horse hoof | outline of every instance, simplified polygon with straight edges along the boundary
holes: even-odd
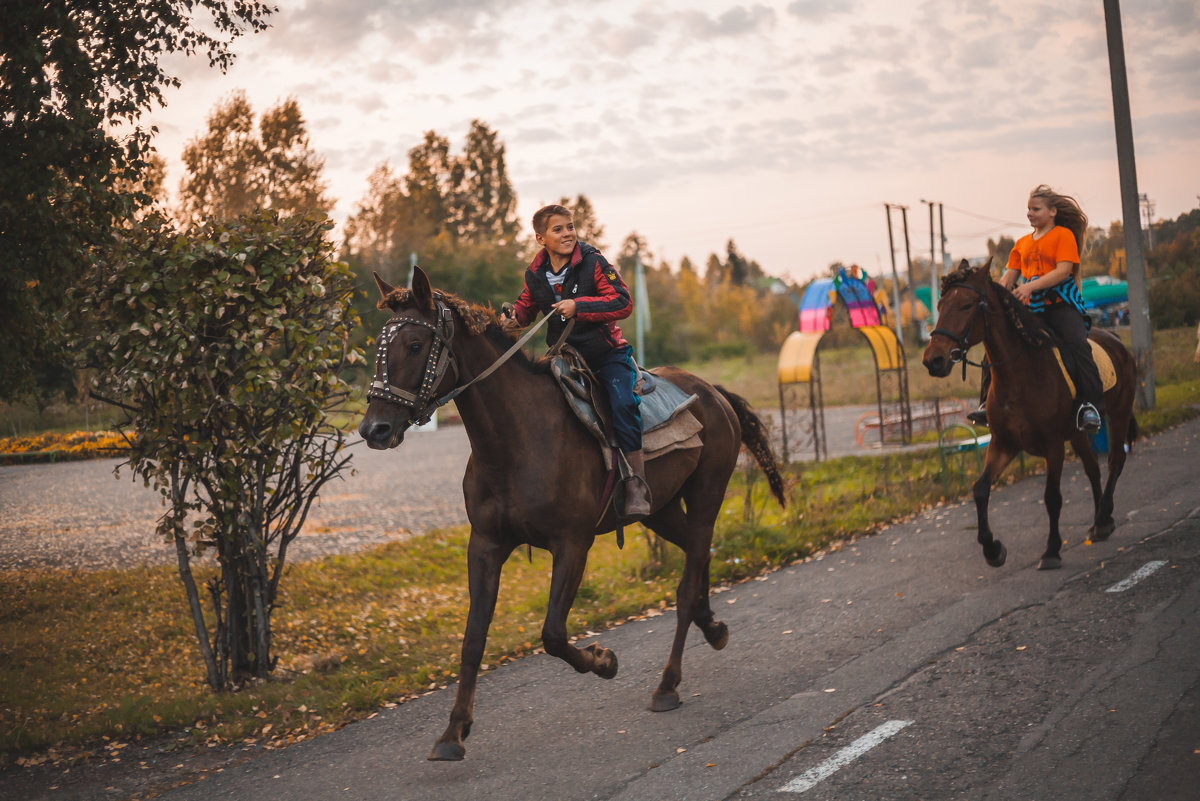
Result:
[[[611,650],[600,646],[595,642],[582,649],[591,653],[594,661],[592,671],[602,679],[613,679],[618,673],[618,661],[615,653]]]
[[[1037,570],[1047,570],[1060,569],[1063,564],[1061,557],[1057,556],[1043,556],[1039,562]]]
[[[673,690],[667,693],[655,692],[652,697],[649,707],[650,711],[657,712],[664,712],[673,710],[679,707],[681,704],[679,696],[677,692]]]
[[[432,753],[426,758],[430,761],[462,761],[465,755],[465,748],[461,743],[453,742],[436,742]]]
[[[703,632],[706,640],[713,649],[719,651],[726,647],[729,639],[728,626],[722,622],[717,622],[711,627]]]
[[[995,545],[998,546],[997,554],[993,557],[987,557],[985,553],[985,558],[988,564],[993,567],[998,568],[1005,564],[1007,556],[1007,550],[1005,546],[998,541],[995,541]]]
[[[1094,542],[1104,541],[1109,538],[1115,529],[1115,523],[1111,521],[1093,526],[1089,529],[1089,537]]]

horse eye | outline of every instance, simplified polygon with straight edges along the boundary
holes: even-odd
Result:
[[[422,347],[421,343],[415,342],[408,346],[409,352],[413,354],[419,353]]]

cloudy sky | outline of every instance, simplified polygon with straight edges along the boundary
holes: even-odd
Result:
[[[243,89],[259,114],[291,95],[299,101],[342,221],[365,193],[368,173],[386,159],[404,171],[408,152],[430,128],[449,138],[456,153],[475,117],[499,132],[524,221],[543,203],[583,192],[594,202],[610,252],[633,229],[645,236],[656,259],[676,264],[683,254],[700,263],[731,239],[770,273],[804,281],[836,260],[859,263],[872,273],[891,270],[884,202],[906,205],[913,256],[929,253],[928,199],[944,204],[948,249],[954,259],[985,254],[987,237],[1027,232],[1023,211],[1029,189],[1043,181],[1078,197],[1095,223],[1105,225],[1121,216],[1104,17],[1101,0],[794,0],[741,3],[725,0],[280,0],[269,31],[237,40],[238,64],[224,76],[199,58],[171,63],[184,83],[152,117],[173,188],[180,178],[179,156],[186,141],[203,130],[209,110],[233,91]],[[1140,191],[1154,201],[1156,218],[1171,218],[1200,204],[1200,5],[1195,0],[1123,0],[1122,10]],[[898,212],[895,221],[900,264],[903,245]]]

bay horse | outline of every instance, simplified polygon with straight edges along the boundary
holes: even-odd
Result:
[[[569,642],[566,622],[585,570],[588,553],[597,536],[616,529],[619,522],[610,504],[601,518],[601,501],[607,474],[597,442],[570,410],[545,360],[531,363],[502,329],[493,311],[431,288],[427,274],[416,268],[411,289],[393,288],[374,276],[382,297],[377,306],[392,313],[378,340],[375,378],[359,433],[372,449],[395,448],[411,424],[427,419],[437,406],[454,397],[472,449],[462,483],[470,530],[467,554],[469,610],[462,643],[460,677],[448,727],[434,744],[430,760],[462,760],[472,724],[476,685],[504,562],[520,544],[548,550],[553,558],[549,602],[541,635],[545,652],[565,661],[578,672],[613,678],[618,670],[616,654],[594,642],[581,650]],[[689,408],[703,426],[701,447],[673,451],[646,463],[654,510],[642,524],[685,552],[685,566],[677,589],[676,629],[668,660],[649,704],[653,712],[678,708],[682,653],[689,625],[694,623],[714,650],[726,647],[728,626],[715,619],[709,601],[709,566],[713,529],[742,444],[748,446],[780,504],[785,504],[784,486],[764,426],[742,398],[679,369],[664,367],[652,371],[698,398]]]
[[[1088,535],[1097,542],[1108,538],[1116,526],[1113,519],[1114,490],[1126,460],[1126,448],[1138,435],[1132,406],[1136,389],[1136,367],[1132,355],[1115,335],[1093,328],[1088,337],[1101,345],[1112,361],[1117,382],[1105,395],[1109,425],[1109,450],[1106,485],[1101,492],[1099,464],[1086,433],[1076,430],[1073,399],[1051,346],[1057,342],[1052,330],[1004,287],[990,279],[990,261],[975,270],[965,261],[943,278],[936,326],[923,356],[923,364],[934,377],[947,377],[956,362],[965,362],[968,348],[983,341],[992,376],[985,407],[991,433],[983,473],[972,487],[978,522],[978,539],[987,563],[995,568],[1004,565],[1008,551],[990,530],[988,519],[990,488],[1014,457],[1023,451],[1046,460],[1044,501],[1050,525],[1046,549],[1037,569],[1061,568],[1059,521],[1062,502],[1060,483],[1067,439],[1082,462],[1094,496],[1094,519]]]

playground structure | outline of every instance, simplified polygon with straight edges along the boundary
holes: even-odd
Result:
[[[810,416],[809,430],[815,460],[828,458],[819,355],[821,341],[831,328],[835,312],[844,306],[851,326],[866,339],[874,357],[877,405],[877,415],[863,415],[855,429],[861,445],[865,443],[856,429],[878,429],[880,446],[886,443],[908,444],[912,441],[913,419],[910,405],[905,354],[895,332],[881,321],[881,310],[887,315],[886,293],[876,287],[875,282],[856,267],[842,268],[834,277],[815,280],[808,287],[800,304],[799,330],[790,333],[780,350],[777,373],[784,460],[789,460],[789,427],[788,394],[800,385],[807,385]]]

